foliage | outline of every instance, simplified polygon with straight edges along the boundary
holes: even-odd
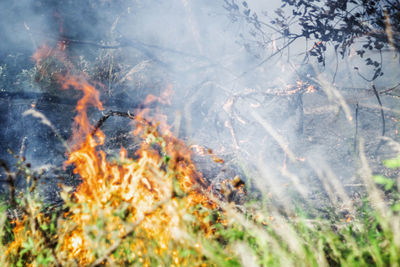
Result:
[[[303,36],[306,38],[312,38],[316,41],[313,48],[309,51],[310,55],[317,57],[319,62],[324,62],[324,54],[326,43],[330,42],[343,57],[350,52],[350,48],[353,44],[361,39],[363,46],[355,52],[362,58],[367,50],[375,50],[381,52],[386,47],[390,46],[398,53],[400,49],[398,40],[400,13],[400,6],[398,2],[389,0],[381,1],[350,0],[332,1],[299,1],[283,0],[283,8],[287,5],[293,7],[293,16],[298,17]],[[374,75],[371,80],[375,80],[379,76],[383,74],[381,68],[382,62],[375,61],[368,57],[365,59],[366,65],[370,65],[374,67]]]
[[[245,17],[245,21],[251,26],[250,34],[258,44],[265,49],[268,44],[283,39],[281,49],[291,45],[295,39],[304,38],[312,43],[312,47],[307,49],[306,54],[317,58],[319,62],[325,65],[327,45],[332,45],[336,51],[343,57],[351,53],[351,47],[355,47],[357,55],[363,58],[367,51],[375,51],[381,53],[386,49],[393,49],[397,54],[400,50],[399,34],[400,30],[400,5],[398,1],[386,0],[381,1],[351,0],[330,1],[326,0],[305,1],[301,0],[282,0],[283,4],[275,12],[275,16],[269,16],[266,10],[261,16],[251,9],[248,3],[244,1],[240,4],[234,0],[230,1],[225,0],[225,7],[233,18]],[[373,67],[374,73],[370,80],[374,80],[383,74],[382,69],[382,60],[378,61],[368,56],[365,60],[366,65]],[[268,38],[268,32],[272,29],[275,35],[274,39]],[[262,18],[268,18],[270,22],[263,22]]]

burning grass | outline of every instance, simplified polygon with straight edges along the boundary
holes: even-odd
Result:
[[[222,200],[209,191],[206,183],[192,161],[190,149],[172,134],[162,117],[149,117],[149,110],[143,110],[135,115],[135,133],[141,141],[139,148],[134,152],[121,148],[118,158],[108,158],[103,148],[106,137],[100,128],[90,125],[87,112],[88,107],[102,109],[98,91],[83,73],[76,73],[61,50],[42,47],[34,56],[40,71],[45,73],[44,63],[51,57],[55,57],[64,70],[54,76],[64,89],[73,89],[82,91],[82,98],[78,101],[66,165],[73,166],[74,172],[83,182],[75,189],[63,185],[61,195],[65,204],[60,208],[47,209],[35,189],[39,177],[21,157],[17,166],[18,172],[28,180],[29,188],[16,200],[12,190],[12,201],[3,206],[0,219],[1,232],[0,259],[2,265],[31,266],[112,266],[277,266],[398,265],[400,261],[398,253],[400,245],[398,205],[399,193],[392,180],[382,177],[376,178],[390,194],[393,203],[389,206],[383,198],[383,191],[377,187],[364,158],[362,174],[367,190],[365,201],[350,205],[354,212],[343,217],[334,210],[329,218],[317,217],[310,219],[306,212],[300,211],[290,214],[278,211],[273,205],[263,206],[259,203],[268,203],[266,195],[262,195],[240,207]],[[243,185],[240,179],[234,178],[230,187],[228,182],[223,182],[224,191],[237,187],[242,190]],[[400,167],[399,161],[390,161],[391,167]],[[6,169],[11,184],[14,174]],[[156,97],[150,96],[145,101],[155,101]],[[21,211],[12,217],[10,211]]]
[[[34,191],[27,191],[13,208],[22,212],[11,221],[4,205],[1,214],[1,231],[0,260],[3,266],[109,266],[113,265],[152,266],[358,266],[394,266],[399,263],[399,223],[397,186],[389,179],[382,177],[375,178],[383,188],[378,188],[372,179],[368,182],[368,194],[354,214],[343,216],[333,210],[329,218],[319,217],[310,218],[305,211],[289,216],[278,212],[273,206],[262,207],[257,203],[265,203],[265,199],[258,199],[256,203],[248,201],[240,212],[234,204],[224,202],[198,187],[181,180],[184,174],[178,169],[170,170],[160,153],[150,149],[153,154],[147,152],[138,159],[128,159],[123,149],[118,161],[102,163],[112,169],[113,177],[131,177],[130,184],[120,180],[106,179],[105,173],[98,168],[93,173],[100,172],[96,186],[86,186],[84,181],[72,194],[66,186],[62,194],[65,203],[62,208],[47,210]],[[32,178],[36,176],[21,160],[19,169]],[[150,142],[163,142],[160,136],[154,139],[154,132],[147,130]],[[384,192],[391,194],[392,206],[383,202]],[[400,167],[395,161],[390,161],[391,166]]]
[[[87,108],[94,107],[101,110],[102,105],[99,99],[99,93],[83,74],[73,74],[73,70],[62,51],[44,46],[33,56],[40,68],[43,58],[54,56],[67,67],[67,72],[57,75],[63,89],[73,88],[82,91],[82,97],[78,102],[76,108],[77,114],[74,121],[72,144],[66,165],[74,165],[74,173],[81,177],[82,182],[73,193],[63,192],[63,197],[68,211],[58,218],[57,225],[66,231],[57,231],[57,237],[44,236],[43,238],[52,239],[57,238],[57,245],[50,250],[53,259],[64,264],[97,265],[107,262],[122,264],[131,263],[136,259],[145,265],[153,263],[155,257],[145,256],[152,246],[151,253],[174,264],[184,263],[176,253],[178,244],[187,242],[191,238],[184,229],[190,225],[206,236],[213,234],[212,223],[207,219],[217,206],[202,192],[204,184],[200,175],[195,169],[190,159],[190,151],[165,128],[162,135],[156,128],[142,118],[144,112],[136,117],[136,134],[142,137],[141,147],[135,154],[135,159],[128,157],[126,150],[122,147],[118,159],[109,160],[101,147],[104,143],[105,136],[101,130],[93,127],[88,120]],[[26,234],[24,226],[28,222],[25,216],[15,222],[14,234],[15,238],[6,254],[18,253],[23,245],[23,239]],[[186,262],[199,262],[198,253],[191,253]],[[33,235],[30,240],[39,240],[44,233],[31,230]],[[34,216],[29,210],[25,215]],[[116,260],[115,257],[123,259],[122,263]],[[192,249],[197,250],[195,245]]]

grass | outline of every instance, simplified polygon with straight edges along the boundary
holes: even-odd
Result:
[[[83,181],[76,189],[64,186],[61,193],[64,203],[62,207],[48,207],[38,192],[39,183],[44,174],[35,172],[23,158],[16,156],[18,162],[11,171],[4,165],[10,187],[10,200],[3,200],[0,211],[0,266],[224,266],[400,266],[400,223],[399,182],[383,176],[373,176],[369,168],[360,143],[360,176],[365,187],[362,199],[351,199],[331,172],[321,173],[320,179],[330,201],[323,212],[304,201],[307,196],[299,180],[294,175],[292,181],[298,191],[291,203],[278,203],[259,188],[261,193],[253,195],[253,189],[248,188],[246,203],[240,204],[229,201],[232,194],[243,193],[243,187],[227,182],[218,196],[187,178],[197,176],[195,168],[187,155],[180,152],[189,150],[183,143],[169,136],[161,135],[155,128],[144,125],[142,129],[142,157],[129,157],[122,154],[111,159],[99,153],[101,135],[93,137],[83,145],[71,149],[69,162],[74,164]],[[44,88],[51,87],[58,79],[48,79],[47,73],[62,72],[65,62],[46,60],[37,68],[40,74],[36,79]],[[296,158],[276,131],[254,112],[253,117],[281,147],[291,161]],[[335,88],[324,83],[320,76],[318,81],[329,96],[341,105],[346,114],[346,119],[352,124],[349,108]],[[26,179],[27,188],[20,192],[14,192],[13,182],[18,177]],[[400,168],[400,160],[396,158],[385,162],[388,168]],[[29,112],[50,126],[40,114]],[[346,204],[348,210],[344,213],[339,206]],[[246,180],[257,182],[258,177]]]
[[[323,216],[310,218],[308,210],[300,209],[290,215],[277,209],[272,205],[259,205],[266,202],[262,198],[250,199],[241,207],[220,199],[206,191],[195,189],[208,201],[200,201],[194,205],[188,205],[188,198],[192,192],[181,187],[179,183],[181,175],[177,169],[161,171],[158,175],[162,175],[178,184],[169,188],[170,192],[166,198],[158,201],[150,208],[139,216],[134,202],[125,201],[117,193],[104,202],[78,202],[70,192],[71,188],[64,188],[62,195],[65,202],[63,207],[49,211],[41,201],[34,188],[36,183],[29,183],[30,187],[12,207],[8,204],[2,204],[0,219],[1,230],[0,261],[3,266],[81,266],[115,265],[148,266],[396,266],[400,265],[399,202],[398,184],[391,179],[381,176],[370,176],[367,165],[363,165],[363,174],[366,187],[365,198],[357,202],[353,202],[354,213],[343,215],[333,207],[329,217]],[[32,182],[40,179],[40,174],[34,173],[21,158],[16,169]],[[395,168],[400,167],[399,159],[393,159],[385,162],[388,167]],[[159,165],[147,166],[145,172],[161,166],[166,156],[160,152],[164,157],[159,157]],[[166,228],[171,218],[177,219],[174,230]],[[11,219],[11,211],[20,211],[18,218]],[[152,140],[161,143],[165,141],[159,136]],[[111,192],[110,184],[106,184],[107,188]],[[164,230],[170,234],[163,235]]]

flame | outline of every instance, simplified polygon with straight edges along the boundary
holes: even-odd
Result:
[[[65,214],[64,223],[73,221],[73,229],[66,229],[58,253],[64,258],[77,260],[80,266],[93,263],[97,257],[93,253],[93,248],[100,249],[99,246],[111,247],[122,240],[135,229],[135,235],[142,235],[151,240],[156,240],[158,244],[157,250],[160,255],[166,251],[171,251],[174,264],[180,264],[181,260],[171,244],[171,240],[183,242],[185,235],[181,229],[185,212],[200,204],[213,210],[217,206],[202,191],[205,182],[191,160],[191,150],[180,140],[174,136],[166,122],[166,117],[159,114],[150,114],[150,110],[146,109],[137,112],[134,134],[142,138],[140,148],[133,154],[129,155],[128,151],[122,147],[118,158],[111,160],[101,148],[107,138],[99,128],[94,132],[87,113],[88,108],[103,109],[97,84],[90,82],[86,74],[78,72],[68,60],[64,50],[43,45],[33,56],[39,69],[46,60],[53,58],[62,63],[66,71],[57,74],[58,81],[64,90],[74,89],[82,92],[82,96],[76,106],[76,114],[73,125],[72,148],[64,165],[74,165],[74,172],[82,179],[82,183],[77,187],[72,198],[68,195],[64,200],[70,205],[68,213]],[[133,244],[128,244],[132,257],[136,257],[145,265],[149,265],[149,261],[146,257],[147,245],[139,239]],[[212,234],[213,230],[210,224],[203,219],[209,214],[194,212],[204,234]],[[147,96],[146,103],[154,101],[169,103],[173,88],[169,85],[161,97]],[[22,245],[16,239],[10,247],[13,249]],[[21,230],[16,226],[13,233],[22,234]],[[115,211],[124,211],[116,216]],[[193,247],[197,248],[198,244],[194,242]],[[154,124],[148,121],[159,121]],[[91,226],[100,225],[97,229]]]
[[[83,92],[83,96],[78,102],[76,108],[77,114],[74,122],[73,141],[75,145],[66,163],[75,166],[74,172],[82,178],[82,182],[74,193],[76,209],[72,211],[72,220],[78,225],[77,229],[70,233],[64,244],[64,248],[68,250],[71,257],[77,258],[83,264],[93,261],[93,257],[87,249],[93,241],[88,239],[86,232],[85,225],[92,225],[99,218],[111,218],[115,221],[106,223],[106,231],[121,238],[128,230],[131,225],[144,218],[140,225],[141,230],[151,239],[157,239],[160,245],[160,252],[167,250],[171,239],[179,240],[183,237],[180,228],[183,215],[181,211],[185,211],[199,204],[211,207],[215,206],[205,195],[201,193],[200,186],[204,184],[201,174],[197,172],[195,167],[190,158],[191,152],[184,142],[173,136],[166,122],[166,117],[159,114],[150,116],[148,109],[138,113],[135,134],[141,136],[143,140],[139,149],[136,153],[136,159],[129,157],[126,148],[121,148],[119,159],[112,161],[108,160],[105,152],[100,149],[106,138],[102,131],[98,130],[94,136],[90,134],[93,128],[88,119],[87,108],[91,106],[101,110],[102,106],[98,92],[95,86],[90,83],[84,75],[73,75],[69,72],[59,79],[63,89],[73,88]],[[147,96],[146,102],[157,101],[164,103],[170,103],[169,97],[172,93],[172,86],[168,87],[160,97]],[[115,208],[127,205],[126,211],[129,216],[125,221],[112,215]],[[131,246],[131,250],[139,255],[145,252],[145,248],[141,243]],[[207,233],[212,231],[206,224],[202,224],[203,230]],[[179,256],[173,252],[174,263],[179,264]],[[179,198],[175,196],[177,190],[182,191],[183,197]],[[157,120],[158,124],[154,126],[148,120]],[[159,202],[164,202],[161,208],[155,209]],[[58,58],[64,59],[61,53]]]
[[[72,219],[79,227],[71,233],[64,246],[72,257],[79,258],[82,265],[93,260],[91,254],[86,248],[92,241],[86,237],[84,226],[94,224],[98,218],[103,218],[105,214],[97,214],[93,211],[100,211],[105,213],[106,217],[114,218],[115,221],[107,223],[107,232],[113,233],[120,237],[128,230],[129,224],[112,216],[113,209],[124,204],[128,205],[127,211],[130,215],[129,221],[132,225],[142,217],[146,217],[141,223],[141,227],[149,238],[159,240],[161,250],[166,250],[170,239],[180,239],[180,223],[182,215],[178,212],[180,204],[173,195],[175,178],[180,188],[186,195],[184,203],[184,210],[201,203],[211,203],[199,190],[194,189],[195,185],[203,183],[201,176],[196,170],[190,158],[190,151],[183,142],[173,136],[166,125],[162,123],[164,130],[162,136],[156,128],[142,119],[144,112],[138,118],[136,135],[140,132],[144,141],[137,152],[138,160],[128,156],[127,149],[121,148],[118,161],[109,161],[99,146],[103,145],[106,137],[101,130],[96,131],[95,137],[89,133],[93,128],[89,122],[86,110],[90,106],[102,109],[98,91],[86,80],[81,77],[66,76],[60,79],[64,89],[72,87],[83,92],[83,96],[76,106],[77,113],[75,120],[74,137],[76,144],[75,149],[70,154],[67,163],[75,166],[74,173],[79,174],[83,181],[79,186],[74,194],[78,208],[73,211]],[[161,209],[154,211],[154,206],[168,199]],[[131,249],[137,252],[144,249],[139,243],[136,247],[132,245]],[[158,144],[162,150],[162,155],[151,146]],[[178,258],[174,257],[175,264],[179,262]]]

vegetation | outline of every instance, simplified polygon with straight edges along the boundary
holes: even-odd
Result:
[[[374,71],[372,77],[367,78],[372,81],[383,75],[382,69],[382,53],[388,51],[399,52],[399,19],[400,5],[398,1],[386,0],[381,1],[351,0],[330,1],[320,0],[313,1],[295,0],[282,0],[282,5],[275,12],[274,16],[268,15],[267,11],[263,14],[257,14],[246,1],[225,1],[225,7],[235,21],[244,17],[244,21],[250,26],[250,37],[245,45],[250,46],[249,40],[253,40],[255,44],[265,49],[273,42],[280,41],[281,45],[279,50],[286,48],[296,40],[302,39],[311,44],[306,49],[305,53],[306,57],[311,56],[316,57],[319,63],[325,65],[328,46],[333,47],[335,52],[340,54],[342,58],[352,54],[351,49],[356,49],[356,54],[363,58],[365,54],[365,64],[372,67]],[[381,57],[377,59],[366,51],[373,51],[379,53]],[[272,28],[272,38],[268,35]],[[271,20],[265,23],[265,18]]]
[[[213,188],[198,170],[191,158],[191,150],[184,142],[173,135],[162,114],[152,113],[144,108],[136,114],[118,111],[108,111],[96,125],[91,125],[90,113],[103,108],[97,88],[104,87],[109,99],[121,100],[115,92],[125,90],[125,83],[149,64],[147,60],[133,66],[130,71],[123,70],[114,51],[92,52],[98,61],[91,65],[92,61],[76,55],[69,45],[87,45],[108,50],[111,46],[103,45],[104,36],[91,36],[96,42],[78,40],[86,37],[83,30],[76,40],[60,34],[57,46],[43,45],[34,53],[35,67],[30,63],[23,66],[15,59],[15,66],[6,65],[0,66],[0,82],[6,90],[25,81],[23,88],[42,92],[46,100],[64,102],[70,98],[64,114],[71,114],[77,99],[76,115],[71,133],[60,132],[32,103],[24,115],[32,115],[53,132],[68,158],[62,167],[71,168],[80,183],[76,187],[60,185],[61,204],[45,202],[39,189],[47,174],[33,168],[22,155],[11,152],[17,162],[11,169],[6,162],[0,161],[5,181],[9,189],[0,206],[0,266],[400,266],[400,181],[383,175],[373,175],[368,165],[361,140],[355,139],[355,157],[359,157],[360,169],[357,174],[362,181],[359,197],[348,196],[337,177],[322,173],[321,182],[328,180],[336,195],[328,194],[329,203],[322,211],[309,202],[298,187],[289,203],[278,203],[266,192],[252,184],[258,177],[245,177],[246,184],[238,177],[221,181],[218,189]],[[391,38],[387,33],[390,29],[382,21],[398,19],[398,10],[391,7],[391,1],[384,1],[388,6],[380,6],[377,1],[285,1],[284,6],[292,7],[290,19],[279,9],[274,23],[286,42],[282,47],[301,37],[314,38],[314,46],[306,52],[323,63],[326,42],[332,42],[336,51],[344,55],[357,38],[365,38],[365,46],[356,52],[362,57],[366,49],[379,51],[395,42],[397,28]],[[110,116],[120,116],[133,120],[135,147],[120,148],[117,154],[105,145],[106,136],[100,128]],[[258,38],[264,26],[250,10],[246,2],[241,2],[241,8],[247,22],[255,27],[254,37]],[[348,106],[333,86],[315,78],[324,91],[338,99],[348,121],[352,120]],[[281,139],[279,134],[266,125],[266,129],[277,142],[289,160],[298,160]],[[147,104],[157,101],[169,102],[166,95],[148,95],[139,100]],[[300,16],[301,35],[293,33],[289,21]],[[383,162],[387,168],[400,169],[400,157]],[[372,81],[381,75],[381,62],[366,61],[375,68]],[[238,16],[239,5],[225,0],[226,8],[232,12],[232,16]],[[42,1],[52,3],[55,9],[62,9],[64,2]],[[66,21],[77,19],[75,14],[64,15]],[[245,196],[245,202],[236,201],[235,195]],[[208,150],[215,162],[224,162]],[[228,111],[234,100],[222,106]],[[78,94],[67,94],[71,88],[78,90]],[[69,1],[73,11],[79,3]],[[25,68],[13,76],[14,68]],[[353,5],[358,7],[351,12],[347,10]],[[117,145],[123,145],[118,139],[113,139]],[[261,116],[254,116],[258,122],[262,121]],[[123,47],[121,43],[111,49]]]
[[[371,266],[397,266],[400,262],[399,253],[399,201],[398,184],[391,179],[380,176],[372,177],[364,158],[360,156],[363,165],[362,174],[366,187],[365,197],[357,201],[353,200],[348,212],[343,214],[333,208],[329,217],[311,216],[312,210],[302,209],[290,214],[278,210],[266,199],[249,199],[243,206],[221,200],[204,190],[186,188],[180,184],[183,170],[169,165],[160,169],[165,164],[166,154],[159,153],[157,162],[143,164],[143,160],[120,158],[117,164],[121,167],[126,161],[141,169],[142,178],[147,177],[150,183],[154,182],[145,173],[156,173],[168,189],[167,197],[157,202],[138,217],[141,200],[127,201],[113,189],[113,183],[105,183],[102,194],[112,194],[109,198],[100,202],[88,197],[83,203],[79,201],[80,188],[73,194],[65,186],[62,194],[65,204],[61,207],[49,209],[40,199],[34,187],[41,176],[31,170],[29,164],[20,159],[16,167],[19,173],[23,173],[26,179],[34,181],[26,191],[20,193],[17,203],[3,202],[1,216],[1,233],[0,260],[3,265],[32,266],[120,265],[147,266]],[[165,145],[166,139],[147,129],[145,137],[154,145]],[[398,158],[384,162],[389,168],[400,168]],[[188,204],[192,195],[202,199],[195,205]],[[172,230],[168,228],[171,219],[176,221]]]

